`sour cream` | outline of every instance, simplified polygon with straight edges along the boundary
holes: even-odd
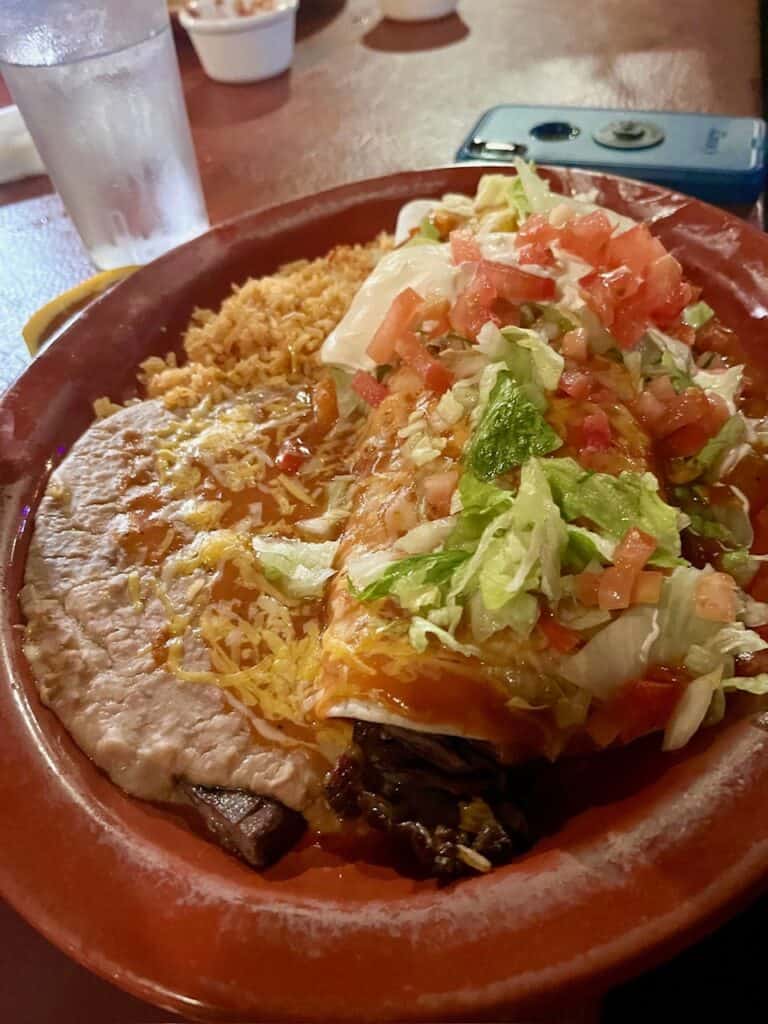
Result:
[[[372,370],[375,365],[366,350],[396,296],[407,287],[411,287],[428,302],[446,300],[452,303],[456,296],[456,280],[459,269],[452,263],[449,246],[445,244],[429,243],[396,249],[382,258],[357,293],[346,315],[326,339],[320,353],[322,362],[340,366],[353,370]]]

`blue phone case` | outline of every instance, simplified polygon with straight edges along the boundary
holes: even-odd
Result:
[[[765,188],[766,123],[758,118],[611,109],[500,105],[484,113],[457,153],[458,161],[503,162],[519,155],[536,162],[600,170],[657,183],[718,204],[754,203]]]

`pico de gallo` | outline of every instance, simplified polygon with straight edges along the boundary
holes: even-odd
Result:
[[[592,196],[559,196],[532,166],[518,160],[515,175],[486,174],[473,197],[452,195],[402,210],[396,247],[383,257],[321,352],[334,368],[336,387],[371,407],[371,425],[360,455],[360,474],[380,481],[375,496],[350,523],[340,546],[343,569],[328,642],[345,643],[346,668],[333,664],[328,679],[345,681],[326,697],[330,713],[379,702],[417,729],[420,725],[504,743],[501,708],[548,726],[547,754],[557,754],[577,731],[601,747],[659,730],[666,749],[682,747],[701,726],[721,719],[729,692],[768,693],[768,379],[746,364],[739,343],[650,227],[597,205]],[[479,680],[501,701],[483,726]],[[445,692],[460,678],[478,685],[457,687],[454,707]],[[427,706],[432,699],[441,707],[431,720]]]

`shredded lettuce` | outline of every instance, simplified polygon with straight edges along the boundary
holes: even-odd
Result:
[[[419,237],[431,241],[441,241],[441,237],[439,232],[428,216],[422,219],[419,226]]]
[[[717,667],[724,668],[726,660],[737,655],[752,654],[768,648],[768,644],[755,632],[749,629],[741,622],[734,622],[720,628],[701,643],[691,645],[685,658],[684,665],[694,676],[703,675]]]
[[[659,635],[650,653],[651,661],[656,664],[675,664],[683,662],[691,646],[705,643],[712,634],[715,627],[711,621],[696,616],[696,589],[702,574],[710,570],[699,570],[692,567],[680,567],[665,581],[658,607],[659,625]]]
[[[636,361],[639,355],[639,377],[641,381],[647,381],[659,376],[668,376],[678,394],[693,384],[693,374],[696,368],[688,346],[656,328],[649,328],[644,336],[638,349],[631,352],[622,352],[624,363],[631,372],[638,373]]]
[[[743,442],[746,436],[746,425],[742,416],[738,414],[729,418],[721,428],[717,435],[709,440],[701,451],[694,457],[697,465],[708,478],[713,480],[717,478],[720,467],[726,457],[732,449]]]
[[[583,527],[568,524],[567,529],[567,546],[563,555],[563,567],[574,573],[580,573],[591,563],[603,564],[612,562],[616,545],[613,541]]]
[[[451,598],[468,597],[478,588],[486,609],[496,611],[524,591],[539,590],[555,603],[560,593],[560,557],[566,542],[566,531],[539,460],[531,460],[522,468],[519,491],[510,506],[486,526],[470,559],[456,571],[448,593]]]
[[[657,351],[662,357],[666,355],[674,366],[682,373],[689,373],[692,366],[691,349],[684,343],[654,327],[649,327],[644,337]]]
[[[517,157],[514,162],[518,177],[521,184],[529,212],[534,213],[544,213],[548,212],[561,201],[562,197],[552,194],[549,184],[537,175],[534,165]]]
[[[410,555],[416,555],[430,553],[441,547],[450,534],[454,531],[456,524],[456,516],[450,516],[428,521],[419,524],[397,540],[396,548]]]
[[[736,550],[750,548],[753,541],[753,531],[750,519],[748,503],[741,493],[733,489],[732,501],[712,503],[706,488],[698,484],[674,487],[673,494],[677,503],[689,519],[688,529],[701,536],[716,540],[725,546]]]
[[[522,593],[508,601],[500,608],[491,611],[486,606],[481,595],[478,591],[471,597],[468,605],[470,629],[475,642],[482,643],[501,629],[510,628],[519,636],[526,637],[530,634],[539,616],[539,605],[536,597],[529,593]]]
[[[398,560],[398,555],[392,548],[384,549],[365,550],[351,557],[345,565],[349,588],[352,593],[357,593],[365,589],[369,584],[378,579],[386,567]]]
[[[350,577],[350,585],[356,598],[364,602],[375,601],[394,593],[400,584],[403,595],[414,594],[428,588],[436,597],[435,604],[439,603],[440,585],[448,582],[456,568],[469,558],[469,553],[459,548],[412,556],[389,563],[375,580],[361,589],[356,589],[353,581]]]
[[[455,652],[468,656],[479,656],[479,650],[474,646],[460,643],[451,633],[428,619],[415,615],[411,620],[409,628],[409,641],[416,651],[423,652],[427,649],[429,635],[435,636],[442,645]]]
[[[555,304],[549,303],[544,303],[533,306],[537,311],[542,322],[553,327],[557,330],[557,335],[561,335],[579,327],[580,323],[579,319],[570,312],[565,311]]]
[[[564,358],[538,332],[515,327],[505,327],[499,332],[512,348],[513,356],[524,351],[528,356],[528,366],[519,377],[514,373],[514,362],[507,362],[519,383],[524,383],[526,379],[530,379],[544,391],[556,391],[564,368]],[[521,375],[525,371],[525,378]]]
[[[610,611],[605,611],[598,608],[587,608],[572,598],[565,598],[558,604],[558,620],[564,625],[572,629],[580,631],[592,630],[611,621],[612,617]],[[566,577],[563,581],[564,592],[571,578]]]
[[[697,368],[689,346],[656,328],[651,327],[647,330],[640,347],[640,376],[646,380],[662,375],[669,376],[676,391],[680,392],[693,385],[711,393],[717,394],[725,400],[732,415],[736,412],[735,401],[741,389],[744,370],[744,366],[734,366],[724,370],[713,371]],[[636,352],[623,354],[625,365],[632,370]]]
[[[748,594],[744,593],[740,595],[740,610],[737,617],[749,627],[756,627],[768,624],[768,603],[757,601]]]
[[[435,627],[453,636],[466,606],[471,634],[478,643],[503,628],[511,627],[519,635],[529,635],[538,617],[538,600],[534,595],[539,592],[556,604],[561,590],[561,554],[568,538],[565,527],[538,459],[530,461],[523,467],[516,495],[464,473],[459,485],[462,510],[443,550],[380,563],[375,576],[349,568],[350,587],[359,601],[373,601],[389,596],[397,600],[405,610],[431,624],[427,631],[439,639],[443,636]],[[412,633],[418,644],[424,642],[424,630],[428,628],[420,622]],[[366,586],[356,588],[356,579],[365,578]]]
[[[737,412],[735,402],[741,390],[744,372],[744,366],[736,365],[727,369],[712,371],[704,369],[697,370],[693,375],[693,383],[704,390],[720,396],[726,403],[732,416]]]
[[[668,566],[680,564],[679,512],[663,501],[658,494],[658,482],[652,474],[623,472],[617,477],[608,474],[587,472],[571,458],[553,458],[542,460],[541,464],[551,487],[554,498],[567,522],[585,518],[614,540],[619,541],[630,527],[636,526],[654,537],[658,546],[651,560],[655,565]]]
[[[761,673],[754,676],[748,677],[729,677],[724,679],[722,683],[723,689],[727,691],[740,691],[749,693],[760,696],[768,695],[768,674]]]
[[[714,316],[714,311],[705,301],[700,301],[686,307],[682,316],[683,322],[687,325],[697,330],[710,321]]]
[[[603,699],[611,698],[624,683],[642,677],[649,665],[670,665],[683,664],[694,674],[703,676],[716,670],[719,676],[732,676],[735,656],[764,649],[768,645],[741,621],[716,628],[712,622],[696,615],[695,593],[701,576],[712,571],[680,566],[665,582],[658,607],[637,606],[622,613],[600,631],[577,653],[564,660],[560,670],[564,678]],[[701,719],[710,703],[707,699]]]
[[[537,331],[514,327],[507,327],[500,330],[494,323],[488,321],[478,334],[477,351],[487,355],[493,364],[503,363],[516,383],[521,387],[532,404],[541,412],[547,408],[546,392],[556,391],[564,366],[564,359]],[[498,371],[489,366],[489,375],[493,373],[493,380]]]
[[[531,213],[548,213],[557,206],[566,205],[579,214],[586,214],[600,208],[615,227],[622,231],[632,227],[635,223],[632,219],[618,214],[613,210],[600,206],[592,201],[593,196],[566,196],[552,192],[548,183],[537,175],[534,164],[525,162],[520,158],[515,158],[514,163]]]
[[[559,670],[564,678],[601,699],[610,699],[624,683],[641,676],[647,666],[650,648],[658,632],[656,609],[649,606],[636,606],[624,612],[594,635],[582,649],[564,660]]]
[[[462,473],[457,490],[461,504],[461,513],[453,530],[448,539],[448,547],[455,548],[469,546],[473,548],[490,522],[503,512],[510,508],[514,498],[511,492],[480,480],[469,471]]]
[[[338,540],[313,543],[297,540],[260,535],[252,538],[252,545],[267,579],[276,582],[285,593],[296,598],[315,598],[321,595],[328,579],[336,573],[332,566],[339,544]]]
[[[513,223],[508,226],[512,228],[518,226],[527,216],[531,212],[529,202],[521,179],[517,176],[502,174],[489,174],[481,177],[478,186],[474,202],[474,208],[476,212],[480,213],[484,210],[507,206],[513,218]]]
[[[726,552],[720,560],[722,570],[731,575],[742,588],[749,585],[757,572],[760,563],[758,559],[752,556],[749,549],[745,547]]]
[[[561,445],[562,441],[513,379],[508,370],[498,372],[485,409],[471,439],[466,458],[473,473],[482,480],[489,481],[522,464],[533,455],[547,454]]]
[[[685,746],[706,718],[714,695],[720,685],[722,669],[718,667],[688,684],[674,709],[665,730],[662,748],[667,751],[675,750]]]
[[[350,514],[349,495],[351,484],[351,479],[333,479],[327,486],[327,503],[325,512],[321,515],[298,521],[296,525],[301,532],[316,537],[326,537],[344,522]]]
[[[337,405],[339,413],[342,419],[348,419],[358,407],[362,405],[362,400],[357,393],[351,387],[352,373],[340,367],[330,367],[330,372],[335,384]]]

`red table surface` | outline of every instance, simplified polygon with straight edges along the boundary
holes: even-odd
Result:
[[[617,0],[587,0],[577,5],[558,0],[461,0],[458,15],[425,25],[400,25],[380,19],[374,0],[303,0],[297,27],[297,49],[291,71],[269,82],[244,86],[224,86],[207,80],[185,35],[176,32],[184,87],[211,222],[359,178],[450,161],[460,141],[483,110],[500,102],[698,111],[750,116],[761,112],[758,0],[734,0],[724,5],[695,0],[649,0],[631,5]],[[47,177],[0,187],[0,391],[28,362],[18,331],[33,310],[94,271]],[[729,1016],[738,1012],[737,1005],[754,1006],[752,1019],[761,1019],[762,959],[767,902],[762,901],[711,938],[669,964],[608,995],[602,1019],[615,1023],[711,1012],[727,993]],[[72,962],[42,939],[9,908],[0,905],[0,1022],[11,1024],[134,1024],[170,1020],[169,1015],[129,997]],[[574,1008],[574,1018],[584,1019],[585,1008]],[[9,101],[0,80],[0,104]]]

